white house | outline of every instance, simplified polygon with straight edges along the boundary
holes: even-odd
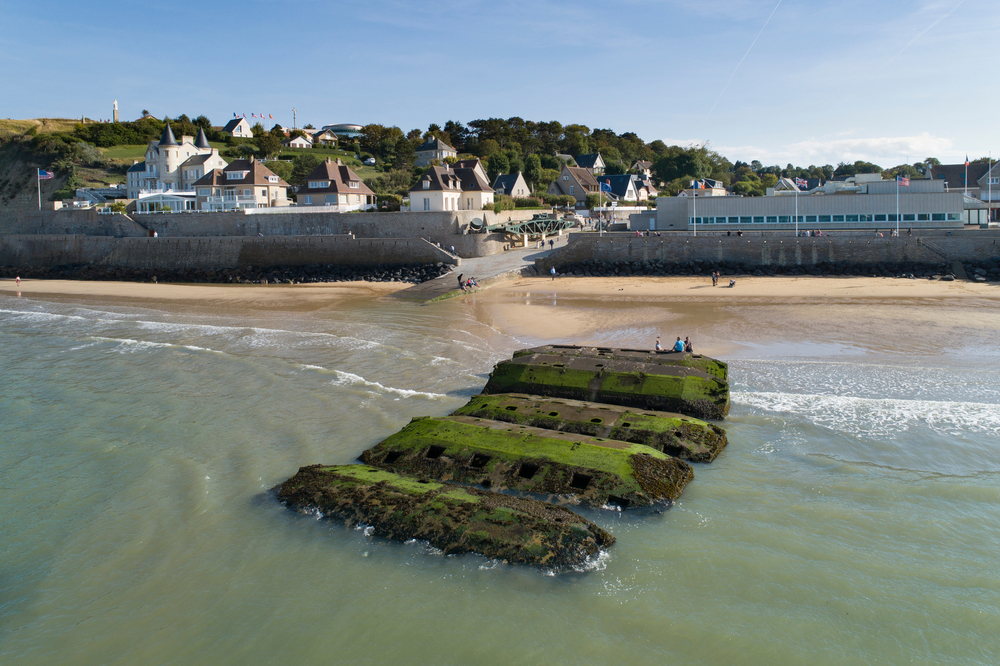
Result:
[[[245,118],[233,118],[223,127],[222,132],[238,138],[253,138],[253,134],[251,126]]]
[[[446,143],[435,137],[431,137],[416,149],[416,153],[415,166],[426,166],[431,164],[435,160],[442,162],[449,157],[457,157],[457,150]]]
[[[185,135],[178,142],[168,124],[164,129],[159,141],[149,141],[144,161],[132,165],[126,172],[127,198],[137,199],[143,194],[169,191],[180,192],[192,192],[194,182],[213,169],[226,167],[227,163],[219,154],[217,150],[210,146],[204,131],[200,129],[197,138]]]
[[[498,194],[504,194],[516,198],[522,198],[531,196],[531,190],[520,171],[515,174],[498,175],[493,185],[494,191]]]
[[[479,160],[466,160],[456,164],[454,169],[447,165],[431,167],[428,171],[410,190],[410,210],[414,212],[460,210],[481,210],[494,203],[494,193]]]
[[[307,149],[313,147],[313,143],[310,137],[303,135],[281,141],[282,145],[295,149]]]
[[[213,211],[286,206],[290,204],[287,198],[287,183],[256,159],[251,158],[247,160],[236,160],[223,169],[215,169],[207,173],[194,184],[197,196],[197,209],[205,211]]]

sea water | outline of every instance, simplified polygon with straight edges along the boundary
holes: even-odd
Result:
[[[390,298],[349,300],[327,308],[241,311],[171,304],[0,298],[0,663],[496,663],[963,663],[995,664],[1000,658],[1000,383],[991,336],[972,326],[955,345],[895,344],[882,337],[789,321],[762,335],[761,312],[711,305],[663,310],[665,318],[727,335],[733,395],[728,448],[712,465],[696,465],[696,478],[672,509],[656,512],[582,510],[619,540],[585,572],[559,574],[503,564],[472,555],[446,557],[421,542],[395,543],[281,508],[267,492],[304,464],[345,464],[417,415],[449,413],[481,388],[493,364],[516,348],[559,340],[513,336],[483,312],[490,299],[511,299],[500,289],[480,295],[479,308],[459,302],[422,306]],[[576,304],[577,310],[609,313],[587,341],[648,346],[652,329],[619,324],[624,306],[592,301]]]

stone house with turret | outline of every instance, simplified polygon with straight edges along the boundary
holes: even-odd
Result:
[[[147,148],[144,161],[133,164],[126,172],[126,186],[128,199],[137,199],[143,194],[166,192],[191,192],[196,181],[212,169],[223,168],[228,164],[219,154],[217,149],[211,147],[203,130],[199,129],[197,137],[183,135],[178,141],[168,123],[164,129],[159,141],[150,141]]]

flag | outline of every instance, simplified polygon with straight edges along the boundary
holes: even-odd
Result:
[[[54,178],[54,172],[42,169],[37,169],[37,176],[38,180],[46,180]]]
[[[965,159],[964,166],[967,167],[971,164],[970,163],[968,156],[966,155]]]
[[[257,118],[257,114],[253,113],[251,115],[252,118]]]
[[[905,176],[897,176],[896,180],[899,185],[906,187],[910,186],[910,178]]]
[[[611,184],[609,179],[607,179],[602,183],[601,182],[600,186],[601,191],[607,192],[611,192],[612,190]]]
[[[794,180],[796,186],[799,187],[808,187],[808,181],[805,179],[798,177],[797,176]]]
[[[273,119],[273,115],[272,114],[268,114],[268,118],[271,119]]]
[[[233,114],[234,119],[235,118],[239,117],[237,113],[235,111]]]

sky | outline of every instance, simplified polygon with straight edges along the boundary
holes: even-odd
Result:
[[[808,166],[865,160],[887,167],[935,157],[948,164],[1000,152],[1000,126],[993,121],[1000,88],[991,84],[990,50],[1000,30],[1000,3],[995,0],[555,0],[433,0],[333,0],[152,3],[0,0],[0,118],[111,117],[112,100],[119,99],[122,119],[136,119],[145,108],[157,117],[204,114],[220,125],[235,113],[263,113],[290,127],[295,107],[298,124],[373,123],[425,130],[432,123],[510,116],[634,132],[646,141],[707,146],[733,160]]]

